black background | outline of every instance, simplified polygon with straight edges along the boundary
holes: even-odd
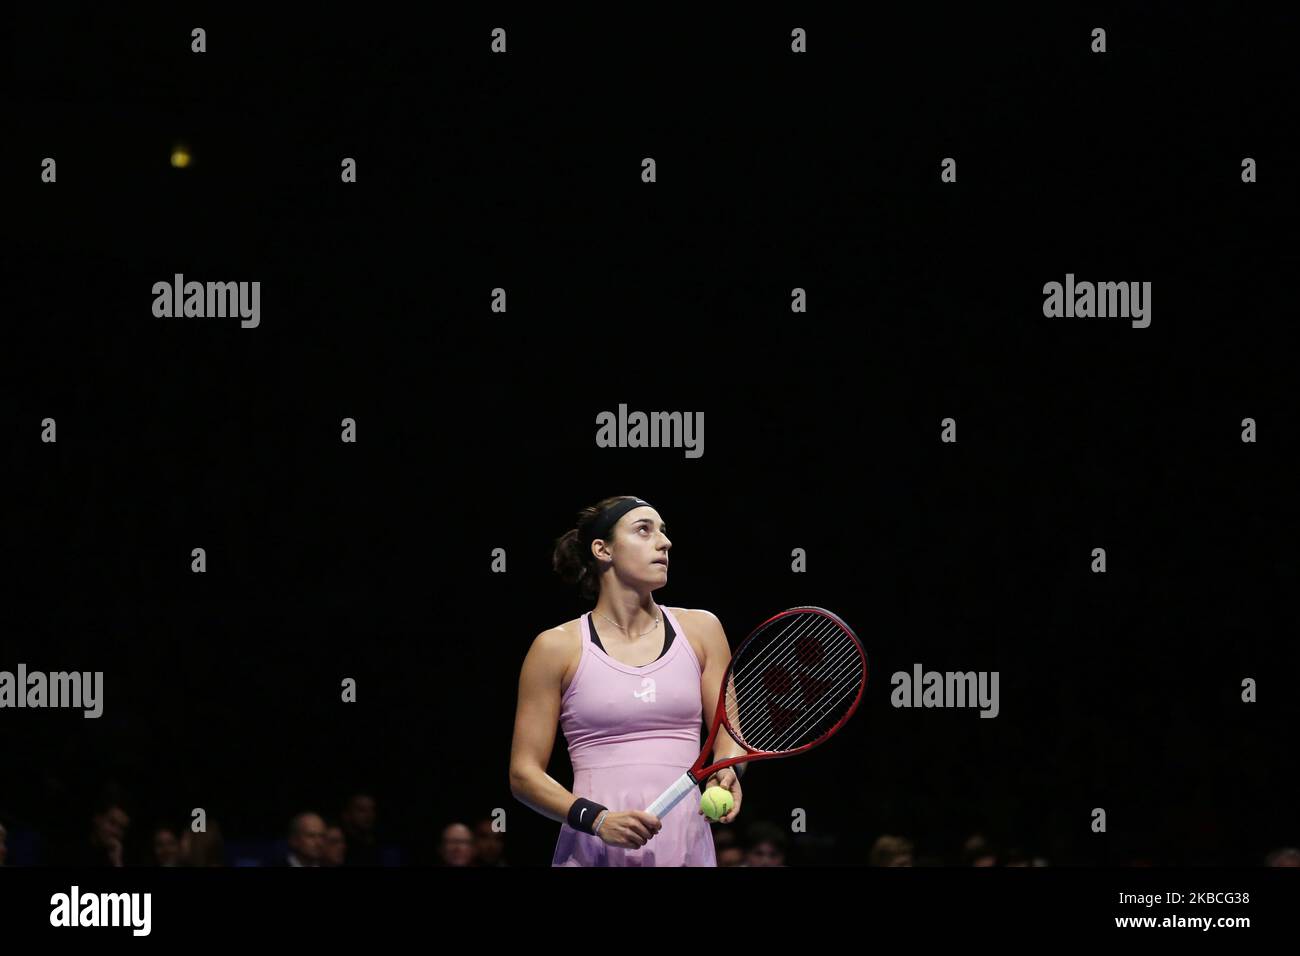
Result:
[[[809,818],[790,861],[861,863],[879,833],[908,834],[921,854],[949,861],[974,829],[1064,863],[1258,863],[1270,848],[1300,842],[1294,805],[1296,436],[1294,353],[1295,181],[1293,18],[1195,18],[1158,8],[1147,14],[951,15],[857,22],[823,14],[581,16],[505,15],[252,18],[17,13],[11,33],[3,431],[8,566],[0,668],[104,670],[105,715],[11,710],[0,715],[0,815],[47,838],[82,832],[91,795],[110,778],[133,794],[133,837],[202,805],[233,839],[280,836],[290,814],[372,787],[388,837],[425,862],[443,825],[507,808],[511,862],[545,865],[558,828],[510,797],[507,770],[518,668],[534,635],[588,609],[550,570],[551,545],[584,506],[613,493],[647,497],[673,529],[673,570],[659,602],[714,611],[734,644],[775,610],[804,603],[832,608],[856,628],[871,656],[872,682],[855,720],[829,745],[796,761],[754,765],[742,820]],[[999,670],[1002,713],[891,708],[889,675],[918,663],[936,670]],[[153,318],[151,286],[179,272],[199,281],[261,281],[262,323]],[[1152,321],[1044,319],[1042,285],[1070,272],[1082,281],[1151,281]],[[705,413],[705,450],[596,448],[594,416],[619,408]],[[196,163],[180,172],[166,162],[173,142],[189,142]],[[788,52],[794,25],[808,29],[810,54]],[[509,54],[489,54],[492,27],[507,27]],[[1108,28],[1108,53],[1089,53],[1092,27]],[[342,157],[358,160],[358,184],[338,182]],[[58,159],[58,184],[39,182],[42,157]],[[342,678],[358,679],[358,704],[339,703]],[[38,441],[43,417],[58,419],[58,444]],[[339,442],[341,418],[358,420],[358,444]],[[205,27],[209,53],[190,53],[191,27]],[[208,573],[189,572],[191,548],[207,548]],[[1089,832],[1091,808],[1107,808],[1108,833]],[[788,311],[794,286],[808,290],[808,314]],[[550,772],[570,783],[562,736]],[[1258,160],[1259,183],[1240,182],[1242,157]],[[1258,680],[1259,703],[1240,702],[1242,678]],[[958,183],[939,182],[945,156],[958,159]],[[1108,573],[1090,573],[1092,548],[1107,549]],[[957,419],[958,444],[938,441],[946,416]],[[639,181],[644,156],[657,159],[658,183]],[[496,286],[508,290],[508,314],[488,309]],[[809,553],[807,574],[789,572],[794,547]],[[1239,441],[1244,417],[1258,421],[1258,443]],[[508,573],[491,574],[492,549],[507,550]]]

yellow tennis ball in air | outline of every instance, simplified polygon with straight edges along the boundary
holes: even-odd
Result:
[[[734,800],[730,792],[725,788],[714,786],[706,789],[702,796],[700,806],[703,813],[711,820],[717,822],[733,808]]]

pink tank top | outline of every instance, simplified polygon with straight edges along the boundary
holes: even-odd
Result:
[[[638,668],[613,659],[592,641],[590,613],[581,618],[582,648],[580,663],[561,701],[560,727],[566,739],[574,774],[573,792],[615,810],[643,810],[690,767],[699,754],[703,741],[700,663],[675,614],[660,606],[675,635],[670,649],[658,659]],[[709,822],[698,813],[698,802],[688,798],[663,817],[663,828],[643,847],[634,850],[608,846],[597,836],[581,833],[562,823],[553,866],[716,866]]]

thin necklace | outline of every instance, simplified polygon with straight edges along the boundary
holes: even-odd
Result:
[[[661,620],[661,616],[656,618],[654,625],[647,631],[635,636],[637,637],[644,636],[657,628]],[[627,633],[626,628],[609,618],[599,611],[595,612],[611,623],[623,630]]]

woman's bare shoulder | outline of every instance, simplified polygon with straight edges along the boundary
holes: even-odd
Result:
[[[534,640],[534,646],[546,652],[565,652],[571,650],[578,645],[580,637],[580,619],[573,619],[546,629],[537,634]]]
[[[667,610],[679,621],[701,664],[704,665],[708,657],[713,624],[717,619],[711,612],[701,609],[692,609],[667,606]]]
[[[534,639],[530,654],[539,655],[553,679],[558,676],[562,690],[566,689],[574,674],[581,659],[581,642],[580,619],[575,619],[541,631]]]
[[[708,610],[697,608],[692,609],[672,607],[670,606],[666,608],[680,620],[684,627],[690,628],[694,631],[715,626],[718,622],[716,616]]]

